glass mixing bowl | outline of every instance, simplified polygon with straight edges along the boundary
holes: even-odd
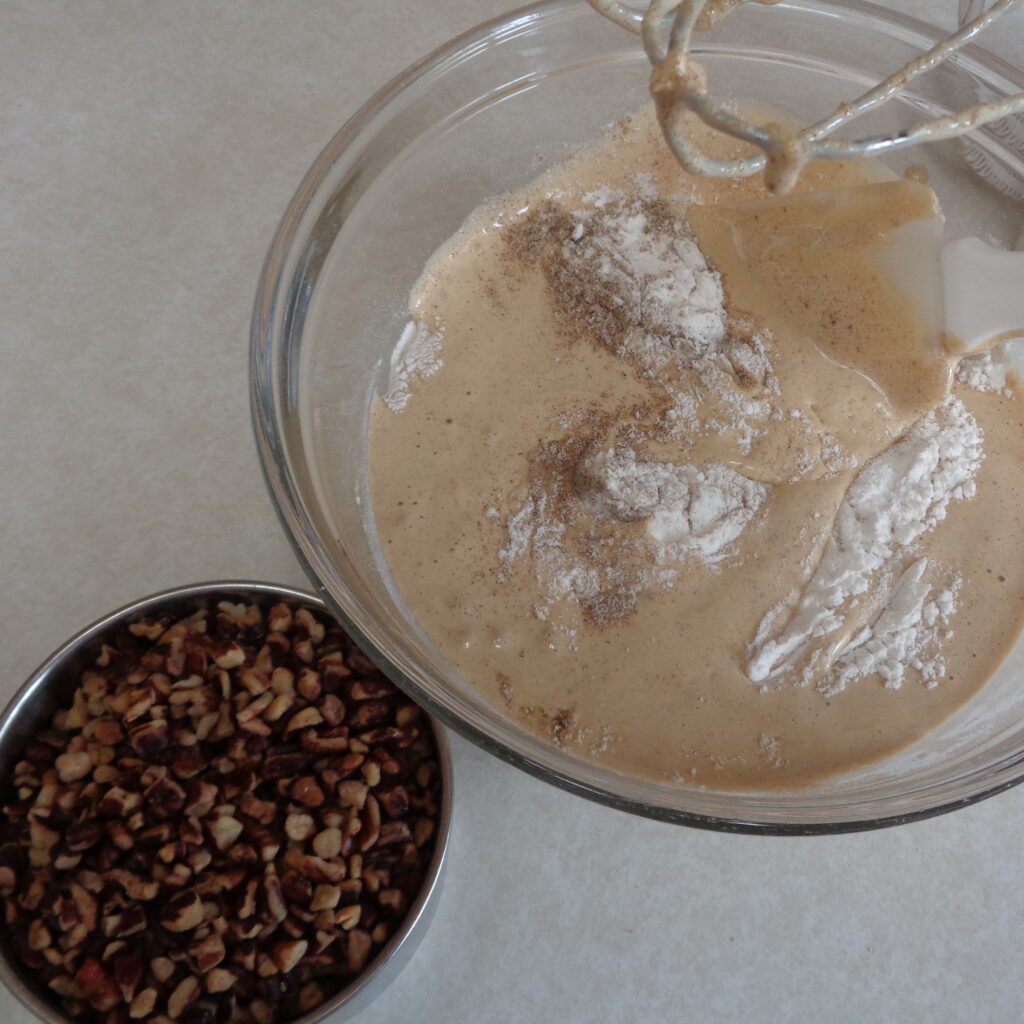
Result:
[[[378,545],[369,494],[366,448],[371,395],[384,384],[389,354],[407,318],[407,297],[426,260],[481,200],[521,185],[615,120],[645,104],[648,66],[637,39],[596,16],[581,0],[548,0],[475,28],[414,65],[370,100],[329,143],[297,189],[268,254],[257,297],[251,340],[251,391],[256,438],[270,491],[300,560],[342,622],[399,685],[462,734],[515,765],[579,794],[636,813],[701,827],[770,833],[838,832],[898,823],[963,806],[1024,779],[1024,686],[1018,685],[1024,652],[1017,650],[979,696],[936,731],[895,758],[811,788],[786,792],[721,792],[625,776],[556,747],[513,721],[460,677],[420,628],[394,586]],[[863,91],[942,36],[939,30],[855,0],[789,0],[774,6],[746,5],[697,41],[715,94],[763,101],[804,123],[819,118],[842,100]],[[892,169],[922,164],[945,207],[951,237],[974,234],[1012,244],[1019,229],[1020,207],[976,174],[961,142],[910,150]],[[900,100],[872,116],[866,127],[889,130],[1024,87],[1017,71],[972,48],[915,84]],[[1010,174],[1024,175],[1024,167],[993,130],[976,132],[972,143]]]

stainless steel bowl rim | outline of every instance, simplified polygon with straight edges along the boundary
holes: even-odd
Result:
[[[292,1021],[288,1024],[318,1024],[345,1010],[356,1012],[375,998],[392,982],[422,937],[440,894],[452,821],[453,779],[450,749],[444,729],[434,716],[429,716],[437,747],[442,779],[442,798],[433,854],[426,877],[401,926],[362,973],[339,992],[312,1011]],[[10,735],[24,701],[47,683],[71,655],[92,644],[117,625],[165,606],[223,594],[227,599],[250,595],[279,598],[308,604],[331,616],[334,611],[320,598],[306,591],[265,582],[246,580],[221,580],[180,586],[157,592],[129,603],[99,619],[70,638],[40,664],[16,692],[0,716],[0,748],[18,738]],[[10,961],[5,948],[0,958],[0,980],[40,1021],[73,1024],[73,1019],[39,997]],[[347,1013],[335,1019],[346,1020]]]
[[[969,795],[908,812],[800,823],[770,822],[704,814],[644,803],[586,783],[514,749],[485,730],[462,719],[406,675],[372,637],[349,602],[326,588],[316,566],[320,556],[297,510],[297,487],[289,468],[276,459],[275,448],[282,447],[272,385],[274,324],[279,299],[288,292],[281,277],[297,234],[312,201],[336,160],[370,122],[375,113],[429,70],[486,39],[504,26],[519,26],[545,14],[573,9],[579,0],[540,0],[484,22],[461,34],[416,61],[369,98],[324,147],[303,178],[284,213],[264,261],[255,298],[250,334],[250,412],[262,470],[276,512],[294,551],[309,578],[337,618],[386,675],[451,728],[495,756],[547,782],[601,804],[642,816],[707,830],[756,835],[805,836],[850,833],[894,826],[937,816],[984,800],[1024,782],[1024,775],[1000,781]],[[949,34],[929,23],[864,0],[784,0],[780,6],[870,18],[894,30],[938,41]],[[960,59],[969,59],[1024,90],[1024,73],[973,43],[961,50]],[[1024,750],[997,766],[1002,769],[1024,763]]]

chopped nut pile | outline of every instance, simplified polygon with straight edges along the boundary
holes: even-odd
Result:
[[[399,925],[423,880],[430,860],[440,797],[439,762],[426,716],[385,679],[337,626],[302,606],[222,603],[178,621],[166,617],[135,622],[103,648],[83,676],[72,702],[24,750],[0,824],[0,879],[9,943],[72,1017],[109,1024],[180,1021],[184,1024],[279,1024],[317,1007],[362,971]]]

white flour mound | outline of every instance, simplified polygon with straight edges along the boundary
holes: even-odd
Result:
[[[829,674],[816,688],[828,697],[842,692],[848,683],[865,677],[880,676],[888,688],[900,689],[907,668],[916,669],[927,687],[932,689],[945,674],[945,662],[940,653],[941,643],[953,635],[947,625],[957,609],[959,580],[933,596],[933,586],[923,579],[928,563],[927,558],[920,558],[905,569],[897,581],[886,606],[872,623],[851,639]]]
[[[510,571],[513,563],[527,553],[532,555],[537,576],[549,602],[570,598],[582,602],[593,599],[598,593],[601,581],[593,568],[576,561],[562,546],[566,526],[551,514],[546,495],[537,499],[531,498],[507,521],[507,543],[498,553],[505,573]]]
[[[985,352],[980,354],[964,357],[957,366],[956,375],[958,382],[976,391],[986,393],[1001,393],[1008,397],[1012,394],[1006,386],[1005,375],[1005,367],[995,363],[991,352]]]
[[[687,222],[649,193],[636,194],[605,188],[584,195],[582,207],[571,212],[573,230],[560,243],[558,264],[566,271],[558,276],[556,288],[571,299],[570,306],[600,341],[618,355],[633,360],[677,401],[665,424],[683,439],[705,429],[732,436],[742,454],[749,454],[753,440],[762,433],[774,410],[773,401],[779,392],[764,336],[742,337],[730,323],[720,274],[706,261]],[[713,400],[706,415],[700,408],[707,397]]]
[[[590,496],[590,504],[595,511],[623,521],[647,520],[647,534],[657,544],[659,562],[677,561],[692,552],[709,564],[720,561],[766,500],[768,489],[764,484],[752,480],[721,464],[709,464],[702,470],[695,466],[643,460],[631,448],[620,446],[597,455],[588,462],[586,469],[590,480],[596,485]]]
[[[1020,378],[1024,371],[1024,339],[1012,339],[996,346],[988,351],[964,356],[957,367],[956,376],[960,383],[976,391],[986,393],[996,393],[1008,398],[1013,397],[1014,393],[1010,377]]]
[[[945,518],[949,501],[974,497],[974,477],[983,459],[981,429],[959,399],[950,396],[938,409],[920,418],[901,440],[865,465],[847,491],[819,561],[786,624],[771,638],[772,628],[778,616],[763,621],[753,645],[747,673],[752,682],[764,683],[794,668],[818,640],[822,642],[843,625],[847,601],[868,591],[872,577],[883,568],[895,569],[918,538]]]
[[[583,197],[588,206],[574,213],[575,229],[563,246],[563,256],[569,263],[586,265],[592,273],[592,287],[606,294],[607,300],[623,310],[635,327],[623,342],[623,347],[653,366],[663,365],[681,348],[692,354],[710,354],[726,340],[726,312],[720,275],[709,266],[684,222],[673,222],[669,231],[652,223],[642,199],[626,200],[623,193],[604,188]]]
[[[407,323],[392,352],[388,388],[383,400],[393,412],[401,412],[411,399],[411,388],[416,380],[430,377],[442,367],[441,353],[443,332],[432,333],[422,324],[412,320]]]
[[[512,572],[516,562],[527,555],[545,598],[537,617],[547,618],[547,603],[570,600],[586,606],[613,601],[630,608],[643,591],[671,587],[678,574],[677,564],[693,556],[712,566],[730,555],[731,547],[764,503],[769,489],[763,484],[749,479],[722,465],[710,464],[702,469],[640,459],[632,448],[621,445],[595,455],[582,465],[583,492],[554,503],[546,493],[533,494],[506,522],[506,542],[499,552],[503,576]],[[601,519],[626,523],[643,522],[654,553],[654,564],[627,567],[612,560],[604,563],[587,556],[587,547],[571,536],[569,527],[590,525]]]

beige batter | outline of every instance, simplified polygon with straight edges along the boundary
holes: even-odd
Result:
[[[937,351],[936,331],[894,288],[874,260],[874,246],[893,227],[933,214],[931,190],[908,180],[820,199],[820,208],[788,208],[783,200],[743,205],[766,194],[757,182],[695,180],[684,175],[663,144],[653,117],[641,114],[525,191],[477,212],[432,261],[414,294],[413,314],[423,329],[443,333],[441,368],[417,381],[400,412],[376,400],[369,440],[374,510],[384,552],[398,587],[421,625],[464,676],[512,716],[567,748],[627,773],[725,789],[798,786],[884,757],[925,734],[972,695],[994,671],[1018,635],[1024,606],[1024,557],[1017,522],[1022,480],[1016,445],[1024,421],[1019,400],[954,388],[985,433],[976,497],[950,505],[948,516],[918,544],[936,575],[956,569],[962,579],[942,680],[929,689],[910,671],[898,691],[864,678],[832,697],[818,691],[813,675],[760,688],[746,674],[751,642],[766,612],[805,582],[858,467],[886,448],[949,391],[952,364]],[[704,254],[721,274],[730,321],[729,356],[736,368],[721,398],[685,365],[644,362],[610,345],[616,311],[592,300],[575,306],[558,291],[565,274],[551,240],[571,227],[559,219],[595,190],[610,188],[648,197],[648,217],[686,217]],[[593,456],[618,445],[649,459],[704,466],[714,461],[766,486],[766,498],[724,556],[713,562],[690,556],[670,562],[671,580],[653,582],[665,566],[652,555],[644,524],[594,513],[590,477]],[[540,493],[563,519],[562,547],[602,583],[583,599],[552,600],[528,554],[513,559],[515,514]],[[880,168],[835,162],[807,168],[801,190],[836,189],[882,178]],[[750,433],[728,400],[733,394],[780,409]],[[673,396],[686,392],[704,397],[698,421],[673,421]],[[870,595],[848,614],[851,634],[879,610]],[[754,357],[764,351],[771,373]]]

